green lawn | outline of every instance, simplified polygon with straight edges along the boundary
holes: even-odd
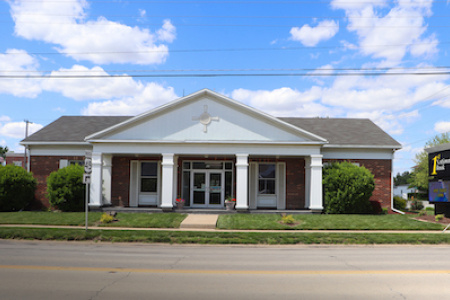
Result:
[[[134,242],[190,244],[239,244],[282,245],[309,244],[364,244],[368,245],[377,244],[450,244],[450,234],[438,233],[376,233],[372,232],[356,233],[339,233],[294,231],[287,233],[281,232],[277,233],[269,232],[262,233],[258,232],[220,232],[156,231],[116,230],[91,230],[87,232],[83,229],[23,228],[0,228],[0,239],[58,240],[69,241],[122,242]]]
[[[221,215],[216,226],[220,229],[239,229],[243,230],[247,229],[264,230],[353,230],[443,230],[443,225],[439,224],[423,222],[412,219],[410,215],[320,215],[304,214],[292,215],[297,224],[293,225],[280,224],[281,216],[278,214],[234,214],[232,215]]]
[[[97,225],[111,227],[130,227],[135,228],[139,227],[146,228],[178,228],[186,215],[175,213],[169,213],[165,214],[159,213],[152,214],[142,213],[118,213],[116,217],[117,222],[106,224],[101,224],[99,223],[102,213],[98,212],[89,212],[88,217],[89,226]],[[2,212],[0,215],[0,224],[22,224],[45,225],[56,225],[79,226],[85,225],[85,212]]]

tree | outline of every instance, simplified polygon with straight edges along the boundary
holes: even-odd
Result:
[[[397,174],[394,178],[394,184],[395,186],[407,184],[410,184],[412,180],[412,173],[408,172],[410,171],[406,171],[402,173],[403,174],[397,173]]]
[[[7,146],[3,147],[0,146],[0,156],[4,158],[6,158],[6,154],[9,150]]]
[[[414,160],[416,165],[412,173],[412,178],[410,186],[415,187],[422,191],[428,192],[428,182],[429,178],[428,161],[428,153],[424,150],[416,155]],[[428,141],[426,143],[424,148],[432,147],[446,143],[450,143],[450,133],[444,133],[440,135],[437,135]]]

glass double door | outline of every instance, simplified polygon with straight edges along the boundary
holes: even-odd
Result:
[[[203,207],[218,208],[223,207],[224,199],[224,172],[215,170],[202,170],[200,171],[192,171],[191,182],[191,191],[192,207]]]

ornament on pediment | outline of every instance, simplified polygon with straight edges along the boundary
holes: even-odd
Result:
[[[204,110],[202,114],[200,116],[196,117],[192,117],[193,122],[194,121],[199,121],[203,126],[204,124],[203,132],[206,133],[207,133],[207,126],[213,121],[219,121],[219,117],[212,117],[208,112],[208,106],[206,105],[204,105]]]

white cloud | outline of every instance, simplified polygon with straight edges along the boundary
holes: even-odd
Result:
[[[0,122],[7,122],[11,121],[10,117],[9,117],[5,115],[1,115],[0,118]]]
[[[0,125],[0,135],[12,138],[21,139],[25,138],[25,134],[26,126],[25,122],[9,122],[3,125]],[[30,123],[28,129],[28,135],[30,135],[44,127],[40,124]]]
[[[365,1],[358,3],[355,1],[350,4],[346,1],[342,0],[333,0],[331,6],[336,9],[344,9],[348,18],[348,30],[357,33],[361,53],[376,58],[385,59],[384,65],[397,65],[408,52],[415,56],[424,55],[430,55],[437,52],[437,40],[435,36],[423,37],[427,29],[424,18],[431,15],[432,0],[416,1],[400,1],[382,17],[383,10],[377,10],[378,7],[385,9],[386,1]],[[413,18],[410,16],[418,16]]]
[[[102,102],[97,102],[91,103],[82,111],[83,115],[136,115],[163,104],[175,99],[178,97],[175,93],[172,87],[165,87],[155,83],[147,83],[139,93],[131,97],[115,100],[110,100]]]
[[[161,29],[154,33],[145,28],[133,27],[110,21],[101,16],[96,20],[87,20],[86,10],[89,4],[84,0],[70,0],[59,2],[48,2],[44,0],[30,1],[16,1],[10,2],[12,17],[15,23],[15,33],[19,36],[31,40],[39,40],[58,45],[57,50],[77,60],[87,60],[98,64],[119,63],[146,64],[159,64],[164,63],[168,55],[168,47],[160,42],[172,42],[175,38],[175,27],[166,19]],[[35,14],[29,14],[30,10]]]
[[[29,55],[26,51],[17,49],[8,49],[4,54],[0,54],[0,75],[12,76],[40,75],[39,73],[35,72],[39,66],[38,61],[33,57]],[[35,98],[41,91],[39,79],[25,79],[5,78],[0,80],[0,93],[11,94],[17,97],[22,97]]]
[[[251,106],[278,117],[289,116],[314,117],[321,115],[331,115],[336,114],[328,108],[316,102],[321,97],[321,88],[317,87],[313,87],[309,90],[302,92],[291,88],[283,87],[272,91],[266,90],[260,90],[254,91],[243,89],[237,89],[232,92],[231,97],[236,100],[246,103]]]
[[[168,19],[164,20],[163,27],[157,31],[159,41],[165,41],[171,43],[176,37],[176,28],[171,24],[170,20],[166,20]]]
[[[132,77],[108,77],[106,78],[75,78],[53,79],[45,79],[43,82],[43,88],[48,91],[58,92],[69,98],[76,100],[104,99],[119,98],[131,95],[139,94],[145,87],[140,81],[134,81]],[[61,69],[51,73],[52,76],[65,75],[90,75],[106,76],[110,75],[100,67],[94,67],[90,69],[86,67],[78,65],[74,65],[71,69]]]
[[[301,27],[302,28],[297,27],[293,27],[290,31],[291,37],[292,40],[299,41],[304,45],[310,47],[316,46],[319,42],[328,40],[335,36],[339,30],[339,24],[332,20],[326,20],[321,22],[315,27],[311,27],[307,24]]]
[[[443,133],[450,132],[450,122],[444,121],[440,121],[442,122],[437,122],[434,127],[434,130],[440,133]]]

